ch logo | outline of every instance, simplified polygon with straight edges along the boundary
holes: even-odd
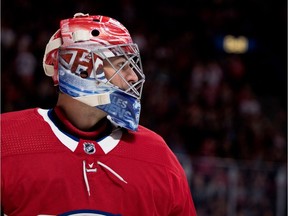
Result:
[[[89,154],[94,154],[96,151],[95,145],[93,143],[89,143],[85,142],[86,143],[83,143],[84,150],[87,154],[91,155]]]

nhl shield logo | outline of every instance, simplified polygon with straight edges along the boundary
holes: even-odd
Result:
[[[96,151],[95,145],[92,143],[85,143],[87,142],[83,143],[84,149],[84,151],[88,154],[94,154]]]

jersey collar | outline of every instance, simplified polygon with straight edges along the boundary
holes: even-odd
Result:
[[[67,124],[67,119],[62,119],[65,118],[62,114],[55,116],[55,112],[53,115],[53,109],[48,110],[39,108],[38,112],[49,125],[55,136],[59,139],[61,143],[74,152],[76,149],[80,139],[88,139],[88,138],[92,140],[92,137],[98,137],[92,141],[96,141],[100,146],[105,154],[109,152],[117,146],[122,136],[122,129],[118,128],[111,130],[112,126],[109,130],[109,133],[105,134],[105,130],[107,126],[103,125],[99,131],[95,132],[84,132],[79,130],[75,130],[75,127],[71,123]],[[66,128],[69,124],[69,130],[63,130],[63,125],[59,124],[59,122],[65,123]],[[96,136],[100,134],[101,132],[102,136]],[[104,130],[102,127],[105,127]],[[61,117],[61,121],[60,120]]]

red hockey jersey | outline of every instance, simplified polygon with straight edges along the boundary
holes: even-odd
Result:
[[[131,216],[194,216],[196,213],[190,191],[184,171],[177,159],[161,137],[141,125],[137,132],[116,129],[99,140],[88,139],[84,132],[75,130],[63,131],[51,114],[52,110],[36,109],[29,109],[21,111],[1,114],[1,207],[5,214],[10,216],[17,215],[31,216],[42,215],[95,215],[102,216],[106,215]]]

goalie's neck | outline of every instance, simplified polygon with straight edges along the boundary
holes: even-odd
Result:
[[[56,106],[56,108],[60,110],[65,116],[68,121],[75,127],[80,130],[85,131],[89,131],[93,130],[99,121],[106,117],[107,114],[103,111],[94,107],[92,107],[72,98],[71,96],[61,93],[59,93],[58,100]]]

